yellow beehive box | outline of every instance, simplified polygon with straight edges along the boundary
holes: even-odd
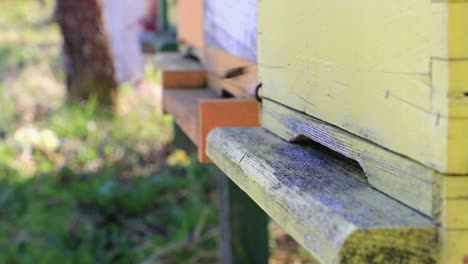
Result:
[[[311,0],[269,0],[259,2],[259,14],[258,59],[260,79],[263,83],[262,95],[267,99],[287,106],[298,111],[325,121],[443,173],[450,174],[468,174],[468,2],[459,1],[393,0],[356,0],[352,1],[332,0],[325,1]]]

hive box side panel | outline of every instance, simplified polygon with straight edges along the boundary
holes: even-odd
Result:
[[[360,0],[349,2],[338,1],[298,0],[292,1],[271,0],[259,2],[259,76],[264,88],[262,93],[265,97],[330,123],[403,155],[411,158],[443,173],[468,174],[468,138],[459,135],[468,134],[468,98],[462,91],[468,87],[454,88],[465,85],[463,75],[456,73],[468,71],[468,64],[459,66],[453,63],[468,58],[468,45],[458,43],[465,40],[464,33],[468,28],[468,3],[453,3],[418,0],[414,1],[397,0],[393,1],[382,1]]]
[[[225,51],[230,54],[250,61],[256,64],[257,58],[257,0],[240,0],[236,1],[218,0],[205,0],[205,23],[204,21],[205,39],[207,45],[218,48]]]
[[[187,44],[196,48],[201,49],[204,47],[204,34],[203,30],[204,20],[204,0],[178,0],[178,39],[183,42]]]
[[[445,230],[441,229],[440,233],[441,247],[441,256],[440,263],[462,263],[464,264],[468,262],[468,230]]]

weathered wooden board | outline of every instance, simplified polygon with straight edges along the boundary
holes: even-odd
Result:
[[[468,176],[445,176],[419,163],[390,151],[371,142],[339,128],[266,99],[264,99],[262,105],[262,126],[290,142],[300,141],[306,138],[314,141],[353,160],[357,161],[363,169],[370,185],[409,206],[433,218],[439,223],[448,228],[464,228],[468,229],[467,212],[464,208],[468,208]]]
[[[199,49],[203,49],[204,45],[204,0],[178,0],[178,39],[183,42],[195,48]]]
[[[232,55],[248,60],[254,64],[257,60],[257,4],[258,0],[239,0],[235,1],[217,0],[205,0],[205,16],[204,23],[205,41],[207,45],[221,49]]]
[[[198,156],[200,161],[205,163],[211,161],[206,154],[206,142],[208,134],[212,129],[219,127],[260,127],[260,119],[259,114],[260,110],[260,106],[258,102],[254,100],[222,99],[212,99],[210,100],[201,100],[199,103],[199,111],[200,127],[199,125],[200,144],[198,150]]]
[[[162,78],[161,84],[163,88],[201,88],[206,87],[207,83],[207,75],[201,64],[195,61],[185,58],[179,53],[158,53],[155,58],[156,63],[161,70]]]
[[[254,97],[255,91],[258,84],[258,76],[257,65],[247,60],[230,54],[220,49],[209,46],[207,46],[204,51],[204,66],[209,73],[208,78],[209,87],[218,92],[219,93],[225,91],[233,95],[238,98],[250,98]],[[230,72],[237,69],[241,73],[237,76],[227,78]]]
[[[217,95],[208,89],[164,89],[163,94],[163,106],[165,111],[170,114],[173,115],[176,122],[182,130],[192,141],[197,146],[199,146],[200,140],[198,104],[203,99],[216,99]]]
[[[363,173],[360,168],[348,160],[319,145],[300,146],[286,142],[261,128],[218,128],[209,133],[207,149],[208,155],[229,177],[255,201],[276,221],[280,224],[300,243],[324,263],[436,263],[438,259],[438,230],[432,221],[394,200],[370,187],[363,179]]]
[[[258,50],[260,80],[263,84],[263,96],[330,123],[426,165],[440,172],[450,174],[468,174],[468,73],[468,1],[462,1],[389,0],[381,1],[362,0],[352,1],[339,1],[297,0],[293,1],[270,0],[259,2],[259,21]]]

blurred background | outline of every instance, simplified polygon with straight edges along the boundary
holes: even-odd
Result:
[[[117,0],[97,1],[53,0],[0,0],[0,263],[219,263],[219,235],[215,167],[197,163],[190,141],[179,133],[170,115],[164,115],[161,106],[160,74],[153,62],[155,49],[173,49],[173,26],[177,18],[172,6],[177,5],[176,1],[164,1],[168,6],[165,17],[161,17],[159,0]],[[279,227],[271,222],[270,231],[271,263],[309,263],[306,253]]]

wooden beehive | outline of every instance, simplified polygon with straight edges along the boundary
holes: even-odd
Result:
[[[437,226],[437,263],[465,263],[468,259],[467,251],[468,235],[468,146],[468,84],[468,3],[461,1],[372,1],[368,0],[336,1],[297,0],[293,1],[270,0],[259,2],[259,23],[258,48],[259,80],[263,83],[262,126],[288,141],[300,141],[308,138],[359,163],[370,186],[431,218]]]
[[[205,40],[204,65],[208,72],[208,79],[210,87],[219,92],[223,90],[237,97],[247,98],[253,96],[258,83],[257,72],[257,0],[228,1],[210,0],[205,0],[205,9],[204,28]]]
[[[259,2],[259,75],[264,87],[262,94],[266,100],[279,103],[300,113],[315,117],[372,142],[392,152],[402,155],[444,174],[468,174],[468,2],[415,0],[375,1],[368,0],[338,1],[297,0],[293,1],[269,0]],[[280,130],[279,126],[285,126],[285,121],[263,123],[269,130]]]
[[[191,47],[199,49],[203,49],[204,45],[204,34],[203,30],[204,20],[204,0],[179,0],[177,4],[178,4],[178,34],[178,40],[187,45]]]
[[[213,128],[226,126],[259,127],[259,103],[252,98],[257,84],[256,51],[256,34],[257,0],[244,0],[234,3],[229,1],[209,0],[178,0],[178,38],[182,45],[180,54],[162,54],[157,57],[157,62],[162,70],[162,82],[164,90],[163,102],[165,110],[174,115],[176,121],[181,128],[198,147],[199,161],[204,162],[210,162],[205,153],[206,134]],[[226,99],[226,92],[232,94],[234,98]],[[198,57],[196,61],[192,60],[193,56]]]

